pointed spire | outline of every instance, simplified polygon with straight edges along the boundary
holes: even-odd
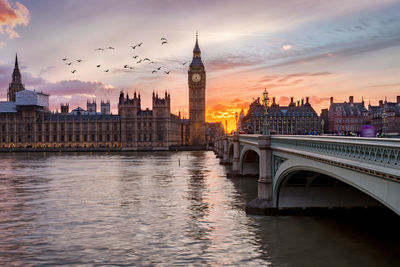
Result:
[[[15,69],[18,69],[18,61],[17,54],[16,52],[15,63]]]
[[[193,52],[195,57],[196,52],[197,53],[199,54],[198,56],[200,57],[200,51],[201,53],[198,43],[198,33],[196,30],[196,41],[195,46]]]

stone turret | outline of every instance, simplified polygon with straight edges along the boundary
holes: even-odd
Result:
[[[101,100],[101,114],[104,115],[109,115],[110,113],[110,100],[105,101]]]
[[[15,61],[15,65],[14,70],[12,76],[12,81],[9,85],[7,96],[8,101],[11,102],[15,102],[16,100],[16,92],[22,91],[25,90],[24,86],[22,83],[21,75],[19,69],[18,64],[18,60],[17,55],[16,53]]]
[[[69,112],[69,105],[67,102],[66,104],[62,104],[60,105],[61,109],[60,107],[61,111],[61,114],[68,114]]]
[[[158,117],[168,117],[170,114],[170,94],[165,91],[164,98],[159,97],[158,94],[158,93],[153,92],[152,100],[153,116]]]
[[[141,96],[135,92],[134,91],[134,96],[133,98],[129,98],[128,92],[125,98],[124,93],[122,90],[120,93],[118,108],[118,112],[121,117],[136,117],[139,110],[140,112],[141,108]]]
[[[96,113],[97,111],[97,105],[96,100],[91,100],[93,101],[87,100],[87,112],[92,113]]]

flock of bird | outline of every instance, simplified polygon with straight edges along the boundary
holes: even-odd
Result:
[[[146,57],[141,59],[140,60],[139,55],[133,55],[132,58],[134,59],[138,59],[135,64],[140,64],[146,62],[148,62],[148,64],[153,64],[157,65],[158,64],[150,59],[151,58]],[[159,73],[163,73],[167,75],[171,74],[170,73],[170,70],[160,70],[165,68],[164,67],[159,66],[157,67],[151,71],[152,74]],[[63,58],[60,60],[64,61],[66,65],[71,66],[75,60],[77,63],[81,63],[83,61],[82,59],[72,60],[73,61],[66,59],[68,58]],[[93,50],[95,51],[102,52],[108,50],[115,50],[115,48],[111,46],[104,48],[100,47]],[[130,46],[132,49],[136,51],[136,49],[141,47],[143,45],[143,41],[138,43]],[[165,37],[161,37],[160,40],[162,46],[167,45],[168,41]],[[129,64],[125,64],[124,66],[123,64],[123,69],[128,70],[132,70],[135,68]],[[103,71],[107,73],[112,69],[108,68],[107,69],[103,69]],[[77,70],[78,69],[74,69],[70,72],[74,75]],[[99,64],[95,66],[100,69],[103,65]],[[189,62],[188,61],[184,61],[186,62],[184,62],[180,64],[185,65]]]

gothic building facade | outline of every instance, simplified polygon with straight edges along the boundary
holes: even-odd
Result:
[[[141,109],[141,94],[134,93],[133,98],[121,91],[118,102],[118,115],[110,114],[110,101],[101,101],[100,113],[97,110],[97,104],[95,100],[88,100],[86,110],[78,107],[69,112],[69,104],[61,104],[61,113],[49,111],[48,95],[30,90],[26,90],[23,86],[17,58],[7,96],[8,101],[0,102],[0,150],[104,150],[166,150],[188,145],[201,146],[212,140],[214,131],[208,130],[206,139],[205,106],[205,72],[196,34],[196,43],[193,52],[193,59],[188,71],[189,87],[189,120],[183,120],[178,116],[171,113],[171,98],[169,93],[165,92],[162,96],[154,92],[152,96],[152,109]]]

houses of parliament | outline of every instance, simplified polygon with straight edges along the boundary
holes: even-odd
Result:
[[[189,103],[189,120],[183,119],[171,113],[171,96],[166,92],[162,95],[153,92],[152,99],[152,110],[141,108],[141,95],[134,93],[132,97],[121,91],[118,101],[118,115],[110,114],[110,101],[100,101],[100,112],[97,111],[97,101],[87,101],[87,110],[78,107],[70,112],[68,104],[61,104],[61,113],[56,113],[49,111],[49,95],[44,93],[25,89],[19,69],[17,56],[7,94],[7,101],[0,102],[0,150],[37,150],[41,151],[52,150],[130,150],[168,150],[188,146],[202,147],[213,142],[214,136],[221,131],[221,125],[205,123],[205,89],[206,73],[201,57],[197,34],[193,54],[193,58],[188,71]]]

